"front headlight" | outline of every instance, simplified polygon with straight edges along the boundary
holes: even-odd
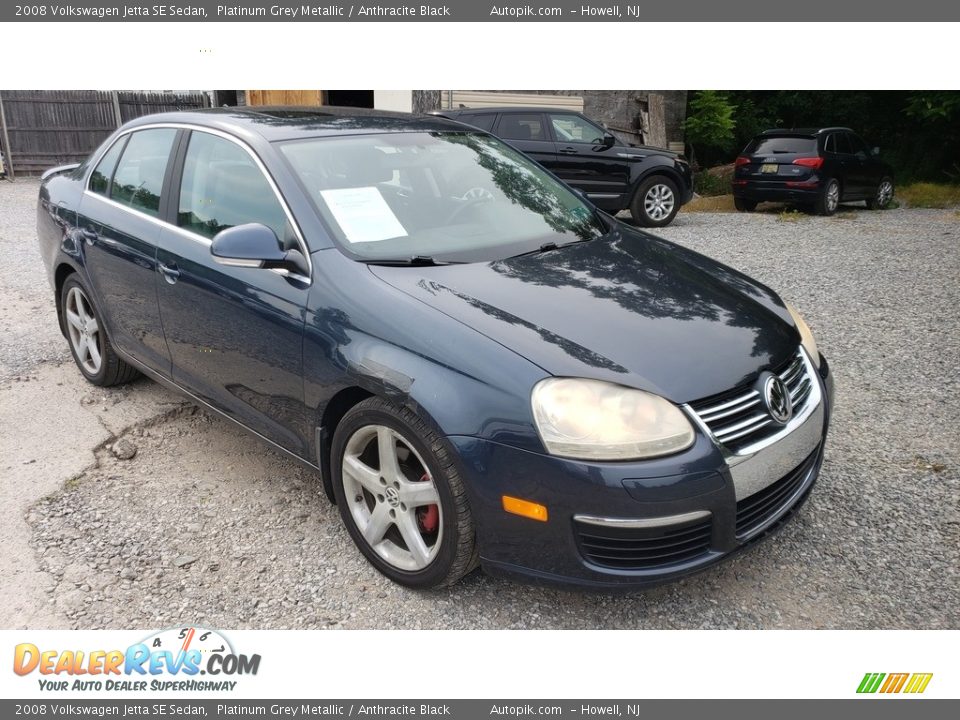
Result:
[[[537,429],[550,454],[572,458],[596,460],[623,460],[649,458],[674,453],[689,447],[695,441],[693,428],[681,410],[663,398],[646,392],[596,380],[569,378],[548,378],[538,383],[532,391],[532,406]]]
[[[802,344],[816,367],[820,368],[820,357],[816,342],[809,327],[797,310],[789,303],[785,303],[785,307],[791,315],[799,330]]]

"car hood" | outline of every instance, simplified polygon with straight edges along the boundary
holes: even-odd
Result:
[[[661,147],[632,143],[624,143],[623,146],[643,151],[649,154],[656,154],[674,158],[678,157],[680,153]]]
[[[570,245],[556,250],[486,263],[424,267],[369,266],[375,275],[396,288],[471,327],[536,364],[552,375],[595,378],[652,391],[675,402],[687,402],[723,392],[754,378],[760,369],[778,365],[796,351],[800,337],[781,301],[772,291],[739,273],[701,255],[651,236],[623,228],[602,239]]]

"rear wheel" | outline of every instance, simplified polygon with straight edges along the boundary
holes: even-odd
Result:
[[[884,177],[879,184],[874,197],[867,200],[867,207],[872,210],[888,208],[894,196],[894,187],[892,179],[888,177]]]
[[[462,480],[453,460],[453,450],[447,441],[411,411],[379,398],[369,398],[348,411],[336,429],[333,440],[332,464],[334,492],[341,517],[351,537],[365,557],[383,574],[397,583],[414,588],[432,588],[453,584],[477,565],[477,553],[473,521]]]
[[[80,371],[89,382],[99,386],[110,386],[128,382],[139,376],[138,371],[118,357],[113,349],[100,315],[84,286],[76,275],[72,275],[65,281],[61,291],[62,316],[72,354]]]
[[[675,217],[680,207],[677,188],[673,181],[661,175],[657,175],[647,179],[638,188],[631,202],[630,209],[632,217],[637,224],[646,227],[662,227],[668,225]]]
[[[814,209],[817,215],[829,216],[834,214],[839,206],[840,198],[840,183],[835,179],[829,179],[824,185],[819,196],[814,205]]]
[[[753,201],[738,197],[734,197],[734,202],[736,210],[740,212],[754,212],[757,206],[757,201]]]

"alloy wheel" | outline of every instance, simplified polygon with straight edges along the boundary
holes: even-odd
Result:
[[[103,340],[98,321],[93,312],[90,302],[82,290],[75,286],[69,289],[66,300],[65,307],[66,322],[71,344],[79,363],[84,370],[91,375],[97,375],[100,371],[102,363],[103,347]]]
[[[364,540],[382,559],[397,569],[408,571],[421,571],[436,558],[443,539],[443,519],[439,494],[427,465],[411,444],[397,431],[384,425],[366,425],[355,432],[349,439],[344,450],[341,473],[345,497],[353,520]]]
[[[647,215],[651,220],[658,221],[662,220],[668,216],[673,210],[675,202],[674,194],[671,188],[664,184],[655,184],[649,188],[644,198],[644,208]]]
[[[888,180],[884,180],[878,188],[876,199],[877,204],[881,209],[889,203],[893,196],[894,189],[892,183]]]
[[[840,191],[839,190],[839,184],[833,180],[827,188],[825,202],[827,210],[832,213],[836,210],[839,204]]]

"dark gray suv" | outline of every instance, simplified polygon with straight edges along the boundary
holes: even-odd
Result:
[[[528,107],[487,107],[436,111],[432,113],[474,126],[492,133],[538,162],[575,189],[581,191],[596,206],[613,214],[629,208],[635,222],[644,227],[663,227],[672,222],[680,207],[693,198],[693,175],[689,164],[676,153],[665,149],[624,144],[599,124],[576,112],[560,109]]]

